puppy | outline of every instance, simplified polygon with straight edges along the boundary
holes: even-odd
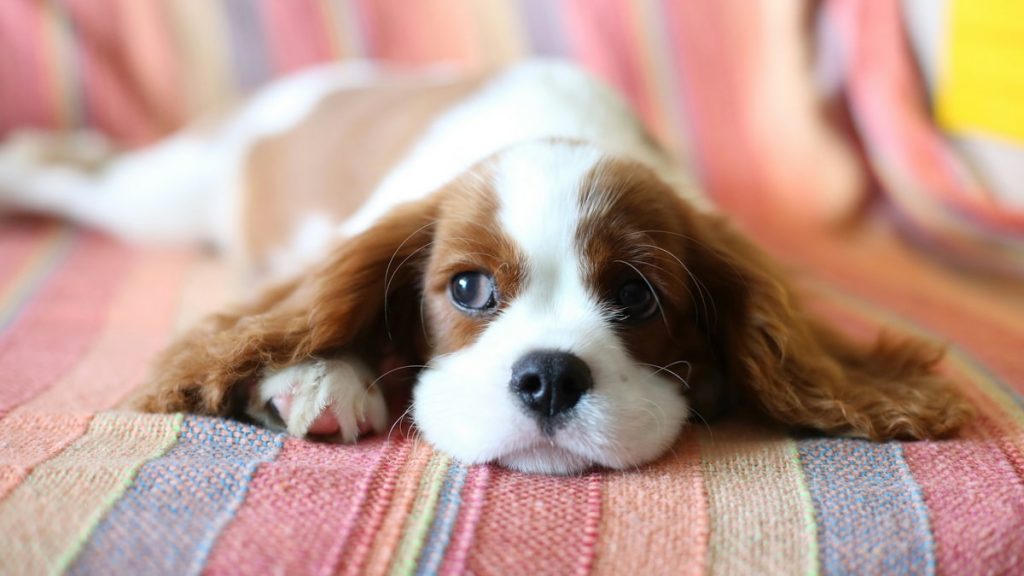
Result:
[[[694,188],[613,91],[569,65],[530,61],[499,73],[470,78],[437,71],[411,76],[392,75],[361,64],[317,69],[276,83],[217,126],[181,134],[147,149],[118,156],[93,171],[54,166],[47,157],[91,157],[96,145],[37,136],[8,144],[0,162],[0,187],[10,204],[72,218],[134,240],[197,241],[217,245],[251,276],[281,280],[248,303],[210,317],[175,342],[158,361],[141,406],[150,411],[183,411],[247,418],[298,436],[331,435],[349,443],[365,432],[384,431],[390,418],[378,381],[388,366],[418,368],[411,410],[416,427],[429,442],[468,464],[494,461],[525,472],[574,473],[596,465],[620,470],[650,461],[670,448],[691,415],[722,411],[736,399],[783,424],[875,439],[940,437],[952,433],[969,418],[969,407],[934,369],[942,351],[920,341],[882,337],[870,346],[858,346],[803,311],[784,277],[762,252],[734,230]]]

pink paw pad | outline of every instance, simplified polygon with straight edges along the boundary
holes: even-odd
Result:
[[[307,433],[311,435],[330,435],[340,432],[340,425],[336,416],[327,406],[321,413],[312,423],[309,427]],[[291,411],[293,398],[291,394],[276,395],[272,399],[272,403],[283,421],[288,421]]]

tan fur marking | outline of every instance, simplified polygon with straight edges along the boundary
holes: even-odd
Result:
[[[478,88],[482,78],[470,78],[440,85],[405,79],[380,83],[370,88],[347,89],[329,95],[300,123],[286,132],[260,141],[254,145],[245,161],[242,210],[244,242],[249,263],[260,267],[271,251],[286,246],[306,216],[313,214],[326,215],[335,223],[342,222],[360,207],[388,173],[411,148],[431,122],[446,110]]]

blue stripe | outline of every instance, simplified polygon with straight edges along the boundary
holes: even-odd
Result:
[[[226,13],[224,20],[227,28],[235,85],[244,93],[250,92],[266,83],[273,75],[273,69],[268,52],[268,39],[266,35],[260,5],[249,0],[225,0],[222,6]]]
[[[69,570],[73,574],[199,574],[217,537],[232,518],[244,499],[252,476],[259,465],[275,458],[283,443],[283,436],[236,422],[189,415],[184,421],[178,442],[167,454],[144,465],[132,485],[100,524]]]
[[[450,467],[439,495],[434,517],[425,543],[422,549],[417,565],[416,574],[421,575],[436,574],[440,568],[445,553],[450,541],[462,502],[461,493],[467,477],[468,469],[465,465],[457,464]]]
[[[816,512],[822,572],[830,574],[935,574],[935,546],[922,493],[903,457],[901,445],[897,443],[882,444],[850,439],[819,439],[798,442],[798,451]]]

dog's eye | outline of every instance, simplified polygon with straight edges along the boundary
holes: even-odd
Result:
[[[470,312],[478,312],[487,310],[495,307],[497,303],[493,278],[483,272],[464,272],[455,275],[451,280],[450,291],[452,300],[458,307]]]
[[[616,295],[616,304],[622,312],[624,321],[637,321],[645,319],[653,315],[657,308],[658,302],[656,297],[647,283],[639,279],[631,279],[621,285]]]

